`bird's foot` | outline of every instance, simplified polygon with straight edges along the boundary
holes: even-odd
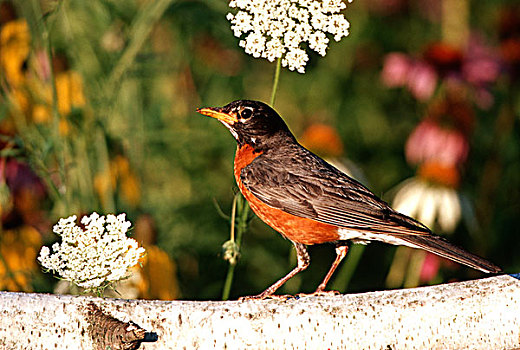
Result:
[[[297,294],[297,297],[303,297],[322,296],[333,296],[340,295],[342,294],[338,291],[331,290],[329,291],[321,290],[319,289],[315,291],[315,292],[307,294],[305,293],[301,293]]]
[[[296,297],[292,295],[277,295],[273,294],[269,295],[264,295],[264,293],[262,293],[254,296],[247,296],[241,297],[237,300],[239,301],[256,300],[272,299],[275,300],[280,300],[284,301]]]

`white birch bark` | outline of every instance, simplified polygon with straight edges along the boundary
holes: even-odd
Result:
[[[92,339],[92,328],[97,326],[103,330],[94,337],[112,330],[116,327],[92,319],[88,312],[95,304],[104,313],[125,322],[131,321],[149,332],[155,332],[158,338],[156,342],[143,343],[139,349],[380,349],[520,349],[520,281],[507,275],[484,279],[419,288],[332,296],[311,297],[283,300],[262,300],[216,302],[208,301],[158,301],[105,299],[77,296],[66,296],[1,292],[0,297],[0,349],[88,349],[103,348],[99,339]]]

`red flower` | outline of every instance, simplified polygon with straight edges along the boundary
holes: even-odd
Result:
[[[432,65],[440,75],[444,75],[443,76],[455,71],[459,71],[462,65],[463,55],[461,51],[447,44],[441,42],[437,42],[429,45],[425,51],[423,55],[425,61]]]

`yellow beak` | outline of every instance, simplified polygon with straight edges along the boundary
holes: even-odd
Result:
[[[230,125],[232,125],[238,121],[236,115],[233,115],[221,112],[219,108],[200,108],[196,110],[199,113],[219,120],[224,122]]]

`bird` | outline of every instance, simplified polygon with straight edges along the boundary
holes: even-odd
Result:
[[[500,273],[501,268],[482,258],[452,244],[442,237],[436,235],[427,227],[413,218],[396,211],[362,184],[339,170],[299,144],[285,122],[275,110],[263,102],[252,100],[237,100],[222,107],[197,108],[197,113],[217,119],[228,129],[237,142],[237,147],[234,162],[234,177],[241,192],[256,215],[263,221],[293,243],[297,256],[297,266],[261,293],[247,298],[260,299],[275,297],[274,293],[288,280],[308,267],[311,261],[306,246],[327,243],[335,244],[336,257],[327,273],[313,295],[327,294],[334,291],[325,291],[326,286],[338,266],[347,254],[349,242],[365,244],[376,241],[422,249],[437,255],[486,273]]]

